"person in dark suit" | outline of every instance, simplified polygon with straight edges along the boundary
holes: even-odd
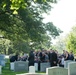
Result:
[[[52,50],[50,50],[49,54],[49,58],[50,66],[52,66]]]
[[[15,54],[17,55],[15,55],[10,58],[10,62],[13,62],[18,60],[18,53]]]
[[[35,59],[34,54],[32,50],[29,55],[28,62],[29,60],[29,66],[34,66],[34,57]]]
[[[50,63],[51,67],[56,66],[57,66],[57,60],[58,62],[57,53],[56,55],[55,51],[51,50],[53,51],[50,53]]]
[[[16,53],[15,55],[10,58],[10,62],[13,62],[18,60],[18,55],[20,54]]]
[[[45,62],[45,54],[46,53],[42,52],[41,62]]]
[[[15,56],[13,56],[10,58],[10,62],[14,62],[15,60]]]

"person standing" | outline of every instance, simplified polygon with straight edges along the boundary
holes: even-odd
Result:
[[[50,54],[50,63],[51,67],[56,66],[57,66],[57,62],[58,60],[57,55],[53,49],[52,52]]]
[[[72,61],[74,60],[74,55],[72,51],[69,53],[69,60],[73,60]]]
[[[34,66],[34,57],[35,59],[34,54],[32,50],[29,54],[29,59],[28,57],[29,65],[30,66]]]
[[[10,62],[14,62],[19,60],[18,59],[19,54],[17,52],[15,55],[10,58]]]

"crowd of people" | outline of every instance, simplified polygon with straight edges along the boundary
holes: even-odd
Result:
[[[63,50],[63,53],[61,54],[59,54],[57,50],[54,50],[50,49],[52,50],[48,50],[36,51],[31,51],[29,55],[28,62],[29,60],[29,65],[34,65],[34,63],[40,63],[38,62],[42,63],[46,62],[50,62],[50,66],[52,67],[53,66],[57,66],[58,63],[60,65],[58,66],[64,67],[64,61],[68,60],[72,60],[73,62],[74,58],[74,55],[72,51],[70,52]]]
[[[72,60],[73,62],[74,58],[74,55],[72,51],[70,52],[69,52],[65,50],[64,49],[62,54],[59,54],[57,50],[53,50],[51,49],[49,50],[42,50],[34,51],[30,51],[29,55],[25,53],[24,54],[21,58],[17,53],[15,56],[14,56],[10,58],[10,62],[19,61],[29,61],[29,66],[33,66],[35,64],[33,63],[38,63],[38,67],[40,67],[40,63],[49,62],[51,67],[59,65],[59,66],[64,67],[64,61],[68,60]]]

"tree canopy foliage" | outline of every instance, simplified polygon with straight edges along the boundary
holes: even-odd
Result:
[[[44,42],[45,41],[50,41],[50,39],[47,40],[47,36],[49,38],[48,34],[47,33],[48,31],[50,36],[51,35],[53,37],[55,37],[59,35],[61,31],[53,25],[54,24],[50,22],[45,24],[44,22],[43,24],[43,18],[42,14],[44,13],[48,13],[51,8],[52,8],[50,4],[51,3],[55,2],[56,4],[56,0],[0,0],[0,33],[3,37],[2,38],[8,39],[12,41],[15,44],[20,43],[17,41],[26,42],[27,42],[28,45],[31,42],[40,43],[40,44]]]
[[[66,42],[65,38],[67,37],[63,36],[58,36],[56,42],[53,46],[56,50],[58,50],[59,53],[62,53],[64,49],[65,51],[66,49]]]
[[[72,52],[76,53],[76,26],[74,26],[68,35],[66,41],[67,49],[70,51],[74,51]]]

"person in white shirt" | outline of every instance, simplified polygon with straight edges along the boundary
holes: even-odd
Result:
[[[63,54],[61,57],[61,62],[59,66],[62,67],[64,67],[64,59],[65,61]]]

